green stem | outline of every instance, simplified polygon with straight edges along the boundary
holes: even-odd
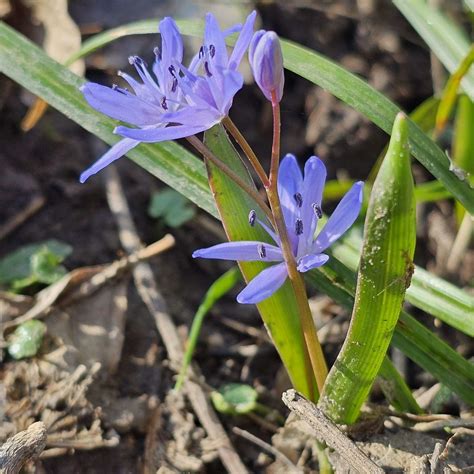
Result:
[[[186,137],[191,145],[207,159],[211,162],[232,180],[258,204],[266,215],[273,225],[274,221],[273,216],[271,211],[257,190],[249,185],[229,167],[215,156],[208,147],[195,136]]]
[[[275,94],[272,94],[272,104],[274,123],[272,151],[270,174],[270,183],[267,189],[267,195],[274,218],[276,229],[280,238],[282,251],[287,268],[290,281],[294,291],[299,311],[301,326],[312,369],[312,375],[310,379],[315,378],[319,393],[321,394],[328,371],[323,352],[319,342],[308,302],[305,285],[302,277],[297,269],[296,263],[288,237],[277,189],[277,184],[280,150],[280,128],[281,128],[279,103],[276,99]]]
[[[269,179],[264,170],[260,162],[255,153],[245,138],[237,127],[228,116],[223,119],[223,124],[233,137],[239,145],[243,151],[256,172],[264,187],[268,187],[269,183]]]

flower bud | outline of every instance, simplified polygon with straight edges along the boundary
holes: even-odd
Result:
[[[254,35],[249,47],[249,58],[255,80],[267,99],[272,101],[272,92],[274,92],[277,102],[281,100],[283,92],[284,80],[283,60],[281,48],[278,36],[275,32],[271,31],[259,30]]]

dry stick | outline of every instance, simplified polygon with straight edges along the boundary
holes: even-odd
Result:
[[[288,457],[271,445],[262,440],[251,433],[245,430],[241,429],[237,427],[233,427],[232,430],[234,433],[251,442],[270,453],[277,459],[281,461],[286,465],[288,469],[286,472],[294,474],[297,473],[302,473],[303,471],[295,466]]]
[[[465,254],[466,249],[468,248],[474,232],[474,217],[472,216],[466,211],[460,227],[454,242],[447,262],[446,267],[449,272],[455,272]]]
[[[183,348],[176,327],[167,311],[166,304],[156,285],[151,267],[146,263],[138,263],[133,272],[134,280],[138,292],[154,319],[156,326],[165,346],[172,365],[180,366],[183,358]],[[211,439],[218,442],[217,451],[227,471],[232,474],[244,474],[248,472],[234,448],[226,432],[222,426],[209,401],[200,385],[188,379],[184,386],[185,392],[199,420]],[[121,244],[128,254],[137,251],[142,245],[139,238],[126,201],[117,171],[112,167],[107,167],[105,172],[107,201],[117,222]],[[190,367],[189,371],[191,376],[200,377],[198,370]]]
[[[315,433],[317,439],[324,442],[333,449],[347,462],[350,467],[363,474],[383,474],[384,470],[378,466],[371,460],[345,435],[341,432],[337,426],[326,417],[322,411],[294,390],[292,389],[283,393],[282,399],[286,406],[311,426]]]
[[[45,425],[41,422],[36,422],[29,426],[27,430],[18,433],[6,441],[0,448],[0,474],[14,474],[18,473],[24,464],[29,461],[38,457],[45,447],[46,443],[46,430]]]

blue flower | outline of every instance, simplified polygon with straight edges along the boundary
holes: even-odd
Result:
[[[303,177],[295,157],[289,153],[281,162],[278,179],[278,191],[288,235],[299,273],[324,265],[330,257],[323,252],[346,232],[358,216],[362,204],[363,182],[356,182],[340,202],[333,213],[317,236],[314,236],[318,220],[322,217],[321,203],[326,174],[326,169],[322,161],[314,156],[308,159],[305,165]],[[274,241],[275,245],[264,242],[252,241],[243,241],[224,243],[205,249],[195,250],[193,257],[242,261],[279,262],[259,273],[236,298],[239,303],[252,304],[258,303],[270,296],[282,286],[288,276],[286,264],[281,250],[279,237],[262,222],[257,219],[254,211],[250,211],[249,224],[253,226],[257,222],[263,227]]]
[[[272,101],[272,92],[274,92],[277,101],[280,102],[283,94],[284,82],[283,58],[279,39],[276,33],[272,31],[259,30],[254,34],[249,47],[249,59],[255,80],[267,99]]]
[[[115,86],[111,88],[93,83],[86,83],[81,89],[87,102],[98,111],[118,120],[131,124],[135,127],[119,126],[113,132],[125,138],[116,144],[104,155],[80,176],[80,181],[84,182],[89,178],[142,142],[157,142],[187,137],[206,130],[218,123],[228,114],[235,94],[243,85],[243,78],[237,69],[249,45],[252,35],[256,12],[251,12],[243,26],[237,25],[226,31],[221,31],[213,14],[207,14],[203,44],[199,52],[193,59],[187,69],[183,65],[183,42],[175,21],[168,17],[160,22],[159,28],[162,38],[162,49],[155,48],[154,78],[150,73],[145,62],[135,55],[128,60],[134,65],[140,78],[141,82],[124,73],[118,73],[128,84],[132,91]],[[227,50],[224,37],[236,31],[241,31],[230,57]]]

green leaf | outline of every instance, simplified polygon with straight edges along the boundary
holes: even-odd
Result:
[[[161,218],[166,225],[173,228],[179,227],[194,217],[196,212],[194,207],[190,205],[189,200],[184,197],[183,195],[172,189],[166,189],[153,194],[148,209],[148,213],[150,217],[157,218]]]
[[[6,256],[0,260],[0,284],[9,284],[16,290],[20,290],[35,283],[51,284],[58,280],[66,271],[58,265],[72,252],[72,247],[62,242],[55,240],[49,240],[42,242],[28,245],[21,248]]]
[[[400,350],[417,364],[447,386],[456,393],[467,403],[474,407],[474,365],[466,360],[447,344],[407,313],[402,311],[392,339],[392,344]],[[336,258],[332,257],[327,264],[319,269],[306,273],[307,281],[318,290],[325,293],[350,311],[354,303],[355,284],[356,278],[354,273]]]
[[[257,408],[257,404],[258,394],[254,388],[245,384],[232,383],[224,385],[217,391],[211,392],[211,399],[217,411],[221,413],[233,415],[247,414],[253,411]]]
[[[395,123],[388,151],[378,173],[370,196],[364,231],[364,240],[354,306],[349,330],[342,348],[329,374],[319,403],[325,413],[337,423],[351,424],[355,422],[375,380],[385,356],[400,313],[406,289],[410,284],[416,238],[415,205],[410,157],[408,149],[408,131],[406,115],[399,114]]]
[[[257,305],[259,311],[268,331],[295,388],[306,396],[312,398],[312,394],[318,392],[309,385],[315,381],[307,380],[307,363],[305,346],[294,294],[288,280],[275,294]],[[232,181],[213,166],[209,165],[209,180],[227,236],[230,241],[250,240],[257,241],[269,241],[270,236],[259,226],[252,227],[248,223],[249,210],[254,209],[261,220],[266,221],[266,217],[259,208],[257,204]],[[240,157],[230,141],[225,131],[221,125],[217,125],[205,133],[205,142],[211,151],[251,186],[255,186]],[[239,267],[247,283],[269,265],[262,262],[240,262]]]
[[[7,349],[10,356],[16,360],[34,356],[40,348],[42,343],[43,337],[46,332],[46,325],[42,322],[38,320],[30,320],[18,326],[9,338]]]
[[[441,100],[436,117],[436,130],[439,135],[446,125],[456,102],[459,87],[462,79],[468,72],[474,61],[474,45],[472,45],[466,57],[462,61],[458,68],[450,77],[446,85],[442,95]]]
[[[395,409],[401,412],[406,413],[422,414],[423,410],[419,406],[406,383],[389,358],[386,356],[383,362],[378,375],[377,380],[386,398]]]
[[[233,267],[217,279],[209,288],[194,317],[188,339],[186,349],[181,367],[175,387],[175,390],[179,390],[184,382],[187,370],[191,362],[198,341],[204,318],[220,298],[229,292],[241,279],[241,275],[238,267]]]
[[[467,56],[470,46],[470,42],[465,32],[444,14],[439,10],[427,4],[426,0],[393,0],[396,6],[422,38],[445,67],[452,74],[456,71],[463,59]],[[462,86],[472,99],[474,99],[474,72],[467,74],[462,82]]]
[[[309,49],[282,39],[282,48],[286,68],[327,90],[347,104],[360,112],[389,134],[396,115],[401,109],[361,79],[341,67],[323,56]],[[0,47],[3,43],[7,50],[4,54],[0,54],[0,70],[34,92],[67,115],[72,112],[61,108],[61,100],[43,96],[47,91],[36,84],[37,77],[31,82],[31,68],[35,73],[38,65],[43,65],[44,58],[39,59],[43,54],[36,49],[25,51],[29,43],[17,40],[18,33],[14,33],[5,25],[0,25]],[[464,205],[467,210],[474,214],[474,194],[468,183],[462,181],[450,170],[448,158],[433,141],[420,130],[414,123],[410,121],[410,146],[413,156],[423,164]],[[76,59],[123,36],[134,34],[156,33],[156,29],[159,19],[133,23],[99,34],[85,42],[80,52],[71,59]],[[153,166],[149,157],[139,156],[139,149],[143,150],[144,144],[127,155],[132,158],[151,172],[191,199],[191,189],[180,189],[179,183],[173,180],[174,184],[170,184],[167,180],[171,180],[172,162],[167,173],[162,173],[161,166]],[[201,22],[181,20],[177,22],[183,34],[198,35],[202,34]],[[73,119],[108,143],[115,143],[109,130],[101,134],[89,129],[90,124]],[[59,81],[64,83],[70,73],[63,71],[56,76],[48,76],[48,80],[55,82]],[[183,162],[184,172],[189,164],[184,153],[180,158]],[[202,203],[202,208],[212,209],[212,203]],[[235,34],[228,38],[229,45],[235,43]],[[78,102],[84,104],[83,100],[79,97]],[[189,170],[191,175],[196,170]],[[15,67],[10,67],[13,62]]]

